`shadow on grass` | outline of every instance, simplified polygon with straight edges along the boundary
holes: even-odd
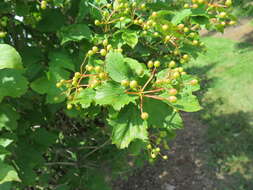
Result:
[[[216,98],[220,96],[216,94],[214,100],[212,97],[206,98],[205,96],[209,89],[214,87],[217,78],[208,78],[207,73],[215,67],[217,63],[212,63],[206,66],[200,67],[194,66],[188,69],[188,72],[195,74],[202,79],[202,90],[198,93],[201,103],[204,108],[205,109],[197,114],[209,127],[206,132],[206,142],[208,149],[208,158],[210,169],[210,171],[217,186],[216,190],[249,190],[253,189],[253,108],[251,113],[237,109],[227,112],[226,108],[229,106],[223,98]],[[251,44],[246,42],[235,45],[239,48],[253,48]]]

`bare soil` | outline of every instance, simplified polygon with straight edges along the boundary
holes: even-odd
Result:
[[[117,180],[114,185],[114,190],[213,190],[217,189],[216,181],[217,177],[213,169],[208,168],[208,161],[205,153],[208,151],[208,145],[206,142],[206,133],[208,126],[196,119],[192,113],[188,114],[182,114],[185,124],[185,128],[177,133],[177,137],[171,144],[171,150],[165,153],[170,157],[167,161],[160,160],[153,165],[147,165],[143,168],[135,171],[133,175],[126,180]],[[203,31],[202,36],[213,36],[232,39],[237,41],[253,43],[253,27],[249,24],[250,20],[248,19],[242,19],[238,25],[227,29],[224,34],[221,34]]]

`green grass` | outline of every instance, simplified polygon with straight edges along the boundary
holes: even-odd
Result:
[[[209,127],[207,134],[207,143],[209,147],[209,156],[210,164],[216,172],[218,186],[216,190],[246,190],[253,189],[253,45],[245,43],[237,43],[231,40],[220,38],[209,37],[204,39],[207,46],[207,50],[206,54],[201,56],[190,64],[188,68],[189,72],[194,73],[204,79],[202,82],[203,89],[200,93],[201,101],[204,109],[200,114],[201,118],[208,123]]]

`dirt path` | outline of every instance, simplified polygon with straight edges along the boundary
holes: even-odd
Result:
[[[177,133],[177,137],[171,144],[171,149],[167,154],[170,158],[166,161],[159,160],[155,165],[148,165],[141,169],[136,171],[133,175],[129,177],[127,181],[117,181],[114,190],[216,190],[217,186],[216,181],[217,177],[214,170],[207,168],[208,164],[207,163],[206,153],[208,150],[208,144],[206,144],[206,132],[208,127],[200,121],[195,119],[194,114],[187,114],[182,114],[185,124],[185,128]],[[242,19],[237,26],[226,29],[225,33],[221,34],[203,31],[202,36],[212,36],[232,39],[237,41],[253,43],[253,28],[250,24],[250,19]]]

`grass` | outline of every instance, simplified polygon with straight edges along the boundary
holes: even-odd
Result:
[[[253,45],[245,43],[238,43],[228,39],[208,37],[204,39],[207,46],[207,51],[205,55],[201,55],[197,60],[191,62],[188,68],[189,72],[194,73],[204,79],[202,82],[203,89],[200,95],[204,110],[200,113],[200,117],[210,126],[207,132],[207,142],[209,149],[209,158],[210,164],[215,172],[217,183],[217,190],[246,190],[253,189]]]

